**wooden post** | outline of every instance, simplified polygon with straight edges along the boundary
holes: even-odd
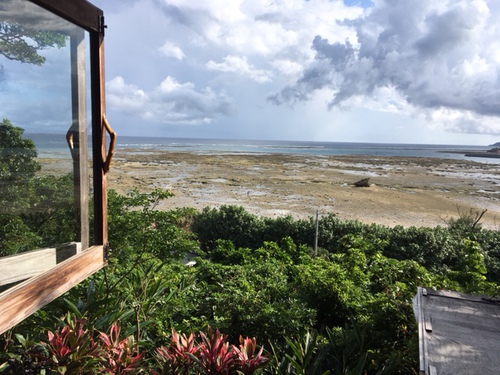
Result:
[[[104,168],[106,158],[106,133],[104,124],[105,106],[104,41],[104,17],[100,15],[99,22],[99,33],[91,33],[91,40],[92,82],[92,124],[93,159],[94,169],[93,179],[94,185],[94,224],[95,244],[107,247],[108,240],[107,213],[107,183]]]
[[[318,240],[319,222],[319,212],[320,211],[316,210],[315,230],[315,238],[314,251],[314,255],[317,256],[318,254]]]

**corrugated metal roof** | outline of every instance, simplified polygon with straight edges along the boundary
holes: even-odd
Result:
[[[473,374],[500,374],[500,300],[482,296],[476,296],[457,292],[439,291],[422,288],[418,288],[418,292],[413,301],[414,309],[419,328],[420,374],[440,375]]]

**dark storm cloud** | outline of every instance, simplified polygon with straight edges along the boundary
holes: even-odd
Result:
[[[315,59],[295,84],[285,87],[278,93],[271,96],[267,99],[276,104],[308,100],[316,90],[327,88],[334,93],[328,107],[337,107],[353,97],[365,96],[370,98],[378,88],[393,88],[410,104],[421,109],[434,109],[445,108],[457,110],[471,111],[479,115],[500,116],[500,76],[496,41],[500,38],[494,19],[500,19],[499,7],[495,6],[487,7],[493,1],[426,1],[412,2],[387,0],[362,17],[344,24],[356,30],[357,42],[347,40],[342,43],[333,43],[320,36],[315,36],[311,47],[315,53]]]
[[[170,4],[165,1],[157,1],[158,5],[165,15],[169,21],[174,24],[181,25],[200,34],[203,34],[205,29],[209,26],[212,21],[210,14],[201,10],[197,9],[184,8],[174,5]]]
[[[478,24],[479,20],[476,14],[467,14],[462,10],[454,8],[438,16],[433,14],[428,17],[425,22],[429,31],[414,43],[421,57],[425,59],[430,58],[438,54],[450,52],[461,45],[468,42],[469,38],[469,32]]]

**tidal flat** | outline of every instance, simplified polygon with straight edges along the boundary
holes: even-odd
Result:
[[[442,158],[359,156],[318,156],[289,154],[201,153],[123,149],[117,151],[108,178],[108,187],[124,194],[135,188],[143,193],[158,188],[170,190],[174,196],[162,202],[159,208],[166,210],[181,207],[192,207],[200,210],[205,207],[219,207],[223,205],[240,205],[252,214],[271,217],[290,215],[295,218],[305,218],[332,213],[344,220],[355,219],[365,223],[375,223],[390,226],[445,226],[449,219],[487,210],[481,221],[484,228],[500,229],[500,164]],[[370,187],[355,187],[353,183],[364,178],[370,178]]]

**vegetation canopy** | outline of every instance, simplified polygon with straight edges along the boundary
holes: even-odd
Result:
[[[110,245],[110,265],[0,337],[0,370],[3,374],[34,373],[75,374],[108,373],[205,374],[418,374],[418,338],[411,300],[419,286],[498,296],[500,277],[500,232],[481,228],[474,213],[469,219],[466,213],[442,227],[388,227],[341,220],[332,214],[321,217],[318,224],[318,253],[313,253],[315,220],[296,220],[291,217],[261,218],[250,214],[241,207],[224,206],[196,211],[192,209],[158,210],[159,203],[172,195],[169,191],[155,190],[148,193],[132,191],[124,196],[110,190],[108,198]],[[31,214],[2,213],[2,218],[18,223],[17,230],[2,223],[0,240],[2,255],[22,249],[11,237],[17,232],[16,240],[42,243],[45,239],[58,240],[69,226],[71,213],[63,211],[51,225],[39,199],[40,212]],[[27,201],[42,196],[64,203],[64,191],[71,191],[71,179],[63,177],[37,178],[36,150],[19,140],[22,131],[6,127],[15,144],[22,144],[32,166],[21,174],[26,183],[36,182],[33,192],[43,189],[44,193],[24,196]],[[7,165],[1,165],[1,170],[11,171]]]

